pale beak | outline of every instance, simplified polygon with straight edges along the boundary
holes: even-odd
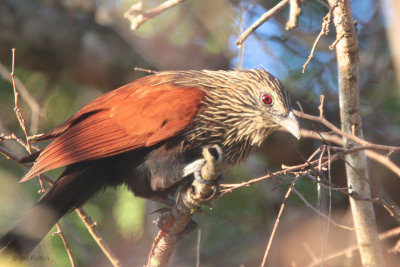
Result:
[[[292,111],[291,110],[287,117],[281,117],[275,122],[277,123],[282,127],[288,130],[289,132],[290,133],[298,139],[300,139],[301,136],[299,124],[297,119]]]

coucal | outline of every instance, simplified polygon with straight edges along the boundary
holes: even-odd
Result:
[[[169,203],[168,197],[184,182],[189,182],[193,175],[184,176],[185,166],[201,158],[202,147],[213,145],[221,146],[227,167],[238,164],[244,160],[254,148],[259,146],[269,134],[280,127],[285,128],[296,137],[300,137],[299,125],[292,111],[287,94],[279,80],[265,70],[205,71],[177,71],[159,72],[137,80],[98,98],[81,109],[65,122],[36,139],[36,141],[53,140],[43,151],[27,157],[25,161],[35,162],[33,166],[21,181],[26,181],[46,171],[65,166],[65,170],[54,184],[25,215],[21,221],[0,240],[0,251],[25,256],[29,254],[63,215],[82,205],[96,193],[110,186],[125,184],[137,196],[162,202]]]

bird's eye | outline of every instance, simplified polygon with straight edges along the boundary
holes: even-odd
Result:
[[[270,95],[266,94],[265,93],[262,97],[262,99],[263,103],[267,105],[271,105],[272,103],[272,97]]]

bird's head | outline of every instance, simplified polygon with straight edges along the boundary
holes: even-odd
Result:
[[[259,146],[270,133],[281,127],[285,128],[298,139],[300,138],[300,130],[298,122],[292,110],[288,95],[280,81],[264,69],[262,70],[253,70],[215,71],[203,71],[211,77],[213,82],[208,84],[204,80],[202,85],[212,89],[207,93],[206,102],[207,107],[202,115],[204,119],[220,120],[227,128],[227,141],[237,141],[245,139],[250,141],[251,145],[255,145]]]
[[[206,92],[202,110],[198,113],[195,131],[193,138],[197,140],[203,139],[207,143],[217,143],[222,142],[227,154],[238,155],[239,161],[246,157],[250,151],[251,147],[260,146],[267,136],[275,130],[281,127],[286,129],[297,138],[300,138],[300,130],[298,122],[292,110],[287,93],[278,79],[263,69],[263,70],[204,71],[194,71],[170,72],[164,74],[173,75],[171,81],[179,85],[201,88]]]

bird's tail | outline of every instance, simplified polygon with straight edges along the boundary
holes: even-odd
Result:
[[[35,248],[61,217],[73,209],[82,205],[103,186],[98,183],[92,183],[93,179],[91,171],[86,168],[80,169],[75,166],[73,167],[68,167],[57,181],[23,217],[23,218],[16,226],[0,239],[0,254],[14,256],[27,256]]]

